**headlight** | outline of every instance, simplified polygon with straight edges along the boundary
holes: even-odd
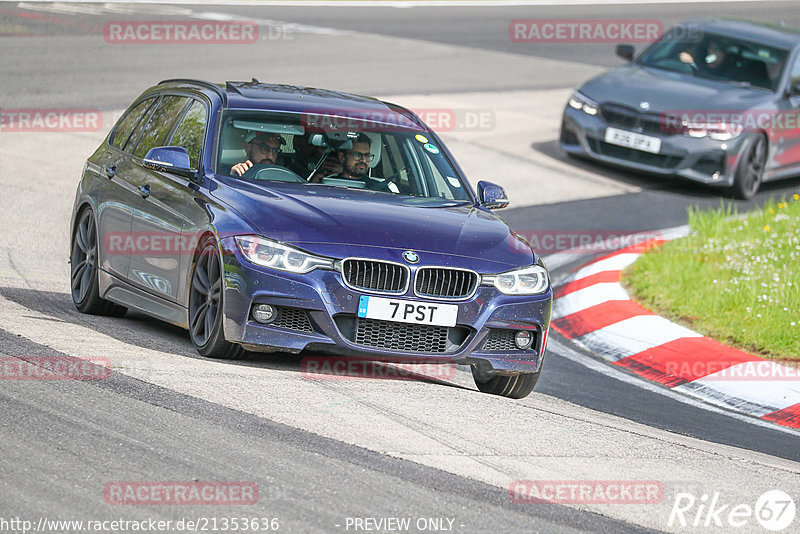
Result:
[[[584,112],[590,115],[596,115],[598,111],[598,104],[578,91],[576,91],[568,101],[568,105],[573,108]]]
[[[707,136],[714,140],[725,141],[731,140],[741,134],[743,129],[741,124],[723,124],[725,123],[706,125],[708,124],[684,123],[683,132],[693,138],[703,138]]]
[[[249,261],[257,265],[274,269],[296,273],[307,273],[316,268],[333,268],[333,260],[312,255],[291,247],[258,236],[235,236],[235,240],[240,251]]]
[[[543,267],[539,265],[532,266],[503,273],[482,276],[482,283],[489,285],[494,285],[500,292],[510,295],[530,295],[543,293],[549,288],[549,278],[547,270]]]

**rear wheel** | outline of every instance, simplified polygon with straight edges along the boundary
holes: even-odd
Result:
[[[122,317],[128,309],[104,299],[99,296],[98,276],[98,254],[97,231],[92,209],[85,209],[80,215],[72,237],[72,243],[70,257],[70,279],[72,299],[79,312],[87,314]]]
[[[476,385],[481,392],[517,399],[523,398],[529,395],[533,390],[538,381],[541,371],[541,366],[539,371],[534,373],[518,373],[507,375],[502,375],[490,374],[479,370],[472,366],[472,373]]]
[[[767,155],[767,143],[764,135],[757,135],[748,142],[743,149],[735,175],[732,193],[737,197],[744,200],[748,200],[753,198],[761,185],[765,168]]]
[[[190,337],[197,351],[202,355],[207,357],[225,359],[241,359],[247,353],[240,345],[231,343],[225,340],[222,324],[223,296],[223,283],[222,268],[216,243],[213,239],[207,238],[203,243],[196,259],[192,278],[189,301],[189,327]]]

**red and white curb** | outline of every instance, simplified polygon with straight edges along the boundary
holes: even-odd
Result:
[[[651,240],[618,251],[592,262],[577,270],[558,284],[551,322],[552,328],[575,343],[612,363],[646,379],[657,382],[671,389],[719,406],[747,414],[791,428],[800,428],[800,369],[779,364],[727,346],[656,315],[631,299],[620,283],[621,272],[649,248],[661,244],[665,240]]]

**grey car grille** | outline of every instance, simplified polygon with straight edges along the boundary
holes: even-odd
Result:
[[[600,107],[601,115],[609,125],[618,127],[629,130],[655,134],[666,134],[665,129],[663,128],[658,114],[650,113],[642,113],[634,109],[623,106],[611,104],[605,104]]]

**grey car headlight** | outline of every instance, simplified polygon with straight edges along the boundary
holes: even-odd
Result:
[[[235,241],[239,249],[248,261],[257,265],[274,269],[296,273],[307,273],[317,268],[333,269],[333,260],[313,255],[302,251],[262,237],[247,235],[249,236],[234,236]]]
[[[502,273],[482,276],[482,283],[486,285],[492,285],[497,288],[500,292],[509,295],[529,295],[545,293],[549,286],[549,278],[548,271],[540,264],[531,266]]]
[[[598,104],[594,101],[576,90],[575,92],[568,101],[568,105],[574,109],[582,111],[590,115],[596,115],[598,111]]]
[[[712,139],[720,141],[727,141],[737,137],[742,133],[743,129],[742,125],[737,123],[715,123],[711,124],[697,123],[691,123],[683,120],[682,126],[682,130],[684,134],[694,138],[700,138],[709,137]]]

